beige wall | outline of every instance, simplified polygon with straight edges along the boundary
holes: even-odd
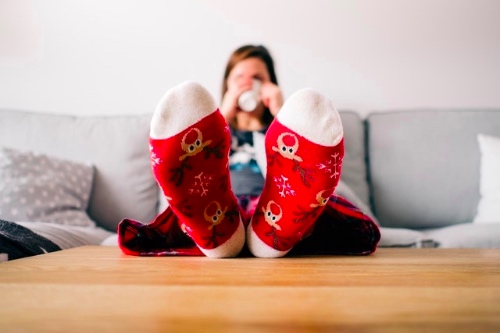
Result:
[[[219,99],[222,70],[229,53],[236,47],[246,43],[262,43],[268,46],[275,57],[279,78],[286,97],[304,86],[314,87],[331,97],[340,109],[354,109],[364,114],[372,110],[420,107],[500,107],[500,0],[292,0],[288,1],[266,0],[237,1],[229,0],[85,0],[0,0],[0,107],[38,110],[75,114],[123,114],[151,112],[165,90],[187,79],[200,81]]]

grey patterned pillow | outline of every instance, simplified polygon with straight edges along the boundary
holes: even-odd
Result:
[[[0,146],[0,218],[11,221],[46,222],[77,226],[95,226],[95,222],[90,219],[86,212],[93,182],[94,170],[92,165],[74,162],[32,152],[21,151]]]

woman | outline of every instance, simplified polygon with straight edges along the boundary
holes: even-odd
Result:
[[[230,173],[233,190],[246,214],[248,219],[251,215],[264,186],[264,175],[261,167],[266,161],[257,161],[258,150],[263,150],[263,144],[255,146],[253,141],[261,141],[269,126],[283,105],[283,96],[279,87],[273,60],[268,50],[264,46],[246,45],[235,50],[230,56],[225,69],[222,86],[222,101],[219,109],[231,128],[232,140],[230,163]],[[258,104],[254,110],[247,112],[240,108],[238,101],[242,94],[253,89],[253,84],[258,84],[260,88],[257,92]]]
[[[233,52],[228,61],[224,74],[222,88],[222,102],[220,108],[221,112],[232,128],[239,130],[251,131],[262,130],[270,124],[284,103],[282,93],[279,87],[274,67],[274,62],[268,50],[263,46],[246,45],[239,48]],[[253,112],[242,112],[238,105],[238,99],[244,92],[252,89],[253,80],[258,80],[261,86],[260,91],[260,98],[261,102]]]
[[[264,46],[247,45],[237,49],[231,56],[225,69],[220,112],[207,90],[195,82],[186,82],[168,91],[159,103],[151,122],[150,147],[153,172],[171,206],[148,225],[125,219],[119,225],[119,245],[125,253],[135,255],[205,255],[213,257],[232,257],[241,253],[245,243],[253,255],[260,257],[281,257],[290,252],[296,254],[368,254],[374,252],[380,236],[378,228],[369,217],[333,192],[339,180],[343,152],[343,130],[339,115],[328,98],[308,88],[294,93],[284,104],[282,93],[278,86],[272,58]],[[244,111],[239,101],[247,91],[253,91],[258,102],[253,109]]]

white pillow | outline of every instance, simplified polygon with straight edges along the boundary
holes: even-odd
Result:
[[[481,156],[480,165],[480,199],[477,214],[474,219],[473,223],[500,223],[500,138],[482,134],[478,134],[478,139]]]

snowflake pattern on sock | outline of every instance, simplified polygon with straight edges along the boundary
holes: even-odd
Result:
[[[198,195],[202,197],[207,195],[208,193],[208,189],[210,186],[211,181],[212,183],[213,177],[210,175],[205,175],[203,171],[194,177],[194,178],[193,182],[191,186],[188,190],[188,194],[194,195]]]
[[[279,193],[281,197],[292,196],[296,196],[297,194],[288,181],[288,178],[283,175],[278,176],[280,177],[274,177],[274,181],[279,191]]]
[[[336,153],[331,155],[332,160],[329,160],[324,163],[318,163],[317,166],[320,170],[324,170],[325,172],[330,174],[330,178],[339,178],[340,176],[340,168],[342,164],[342,159],[339,153]]]

